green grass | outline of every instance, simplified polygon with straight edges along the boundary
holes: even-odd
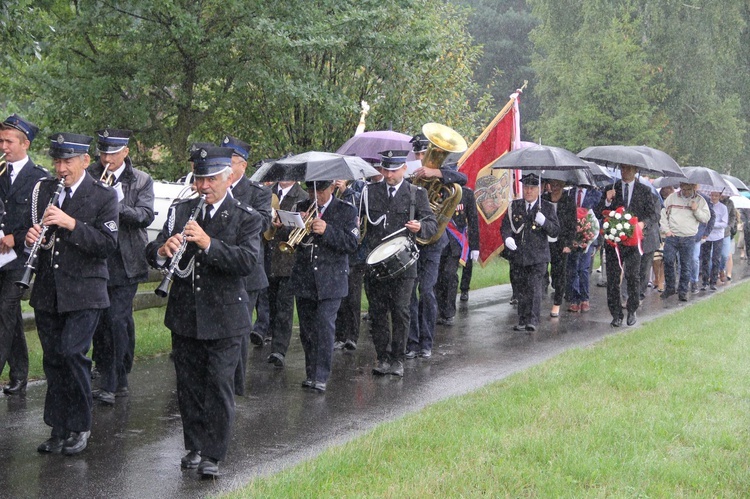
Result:
[[[134,312],[134,318],[136,325],[136,359],[164,355],[171,351],[171,337],[170,333],[163,324],[164,308],[156,308]],[[509,282],[507,261],[498,257],[491,260],[485,268],[475,264],[472,276],[472,289],[477,289]],[[29,351],[29,378],[38,379],[44,376],[42,365],[42,352],[36,331],[27,331],[26,335]],[[160,283],[154,282],[140,284],[139,290],[153,291]],[[8,367],[6,366],[0,377],[0,384],[8,381]],[[22,312],[31,312],[34,310],[29,306],[28,301],[22,301]],[[367,310],[367,298],[362,292],[362,302],[363,310]],[[294,316],[294,323],[297,324],[296,306]]]
[[[745,326],[750,320],[747,282],[704,301],[602,341],[588,348],[569,351],[551,360],[465,396],[452,398],[390,423],[384,424],[347,444],[328,449],[318,457],[267,478],[258,479],[227,497],[682,497],[747,497],[750,486],[750,337]]]

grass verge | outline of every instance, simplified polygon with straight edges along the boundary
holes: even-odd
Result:
[[[750,307],[746,307],[750,283],[742,284],[712,298],[605,340],[589,348],[574,350],[468,395],[449,399],[396,421],[381,426],[348,444],[329,449],[318,457],[268,478],[257,479],[227,497],[609,497],[746,497],[750,486],[750,440],[748,428],[750,417],[750,339],[744,325],[750,321]]]

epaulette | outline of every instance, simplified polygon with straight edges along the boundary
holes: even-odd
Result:
[[[47,174],[48,174],[52,173],[48,170],[39,165],[34,163],[33,168],[38,169],[38,170]]]
[[[263,185],[256,181],[255,181],[248,179],[250,184],[251,185],[257,188],[264,189],[266,189]]]
[[[55,177],[51,177],[47,176],[46,177],[42,177],[38,179],[38,182],[49,182],[58,183],[59,181],[59,179]]]
[[[235,200],[236,204],[237,207],[243,210],[248,213],[256,213],[256,209],[255,211],[251,206],[245,204],[238,200]]]
[[[356,209],[356,206],[354,204],[349,201],[343,200],[344,199],[339,199],[340,202],[346,205],[348,205]]]

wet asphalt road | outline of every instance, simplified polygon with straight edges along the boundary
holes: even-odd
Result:
[[[510,286],[499,286],[471,292],[469,302],[461,303],[454,327],[438,326],[432,359],[407,360],[404,379],[371,376],[375,353],[364,321],[358,349],[354,353],[335,352],[332,376],[324,395],[299,387],[304,377],[304,360],[298,337],[292,341],[285,369],[277,369],[266,362],[270,346],[251,351],[249,366],[250,396],[238,397],[234,435],[227,459],[220,464],[221,478],[216,481],[201,481],[194,471],[181,471],[179,461],[184,452],[172,364],[166,357],[138,361],[130,378],[131,397],[117,400],[116,407],[96,406],[89,448],[78,456],[39,455],[35,447],[49,437],[49,429],[43,422],[44,382],[30,384],[26,397],[0,397],[0,497],[203,497],[239,486],[256,476],[269,474],[314,456],[330,445],[341,444],[383,421],[389,421],[442,399],[467,392],[552,357],[568,349],[587,346],[608,335],[633,328],[611,329],[603,288],[593,286],[597,274],[592,275],[592,311],[581,315],[563,311],[559,319],[548,318],[550,299],[545,300],[541,328],[534,334],[512,332],[517,316],[510,304]],[[676,296],[664,301],[650,288],[638,314],[639,324],[709,297],[712,293],[692,294],[690,303],[679,303]],[[750,275],[744,261],[737,259],[732,285]]]

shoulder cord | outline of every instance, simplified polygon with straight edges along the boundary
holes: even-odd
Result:
[[[369,209],[369,184],[364,187],[362,193],[361,200],[364,204],[365,208],[365,212],[367,220],[371,225],[379,225],[384,222],[386,218],[386,214],[384,214],[375,221],[370,218]]]

